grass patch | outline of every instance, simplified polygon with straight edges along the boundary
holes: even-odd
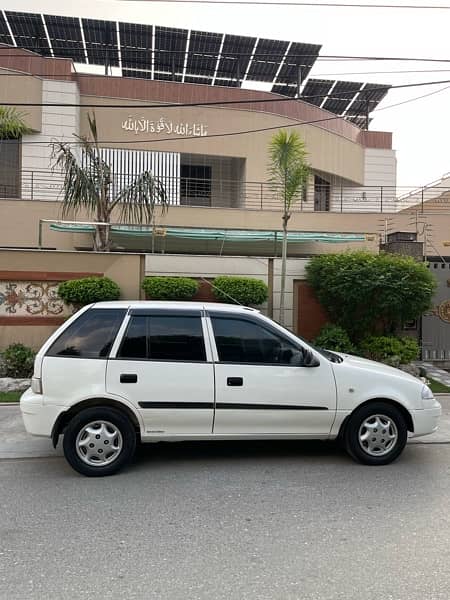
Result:
[[[0,403],[3,402],[18,402],[23,392],[17,391],[12,391],[10,392],[0,392]]]
[[[430,381],[429,386],[433,392],[434,393],[449,393],[450,391],[450,387],[447,386],[442,383],[439,382],[430,378],[426,378]]]

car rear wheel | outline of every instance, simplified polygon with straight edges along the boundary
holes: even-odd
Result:
[[[344,441],[347,452],[357,461],[368,465],[385,465],[393,461],[402,453],[407,441],[407,427],[404,417],[399,409],[385,402],[373,402],[359,408],[351,415],[346,427],[344,435]]]
[[[128,417],[116,409],[105,407],[94,407],[82,411],[73,417],[67,426],[64,432],[63,448],[66,459],[73,468],[80,473],[87,476],[102,476],[111,475],[117,472],[130,462],[134,454],[136,446],[136,434],[133,426]]]

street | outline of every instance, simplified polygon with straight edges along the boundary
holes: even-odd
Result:
[[[400,460],[387,467],[372,468],[357,465],[332,443],[268,442],[161,444],[142,448],[131,467],[115,477],[89,480],[73,472],[62,457],[50,451],[38,458],[7,458],[4,444],[0,451],[0,598],[17,599],[39,598],[166,599],[321,599],[448,600],[450,593],[450,445],[442,436],[431,443],[409,443]],[[0,407],[0,418],[12,407]]]

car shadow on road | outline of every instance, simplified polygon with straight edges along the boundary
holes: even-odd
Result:
[[[172,462],[191,462],[208,460],[216,462],[227,461],[248,461],[289,460],[303,458],[310,461],[317,459],[321,460],[325,457],[335,458],[349,459],[338,443],[327,441],[269,440],[254,440],[252,441],[211,441],[179,442],[175,443],[165,442],[138,445],[134,463],[138,465],[150,462],[162,464]]]

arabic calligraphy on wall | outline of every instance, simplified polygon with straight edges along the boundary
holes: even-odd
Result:
[[[157,134],[174,135],[190,137],[203,137],[208,134],[207,125],[203,123],[175,122],[163,117],[156,121],[150,120],[143,117],[137,118],[130,116],[121,123],[121,128],[126,131],[133,132],[137,135],[140,134]]]

